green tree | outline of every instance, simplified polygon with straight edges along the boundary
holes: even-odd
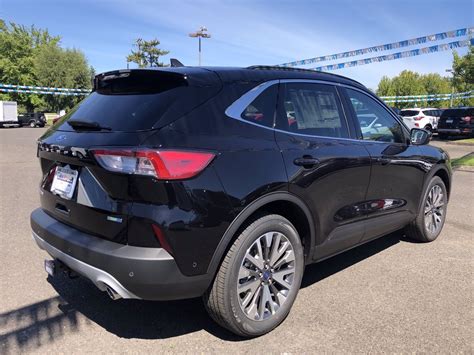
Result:
[[[83,53],[76,49],[64,49],[54,44],[49,46],[44,46],[39,52],[34,61],[38,83],[40,86],[91,89],[91,78],[93,74],[93,69],[87,65],[87,61]],[[84,97],[80,96],[52,95],[43,95],[48,108],[56,112],[62,109],[70,108],[79,102]]]
[[[453,51],[453,58],[452,71],[453,75],[452,82],[453,87],[456,92],[464,92],[474,90],[474,46],[470,46],[468,53],[464,56],[460,56],[456,51]],[[471,106],[474,105],[474,98],[469,99],[455,100],[455,104],[460,105],[467,105]]]
[[[428,95],[437,94],[447,94],[451,93],[451,84],[449,79],[440,75],[436,73],[432,73],[426,74],[420,77],[422,85],[424,86],[425,90]],[[423,103],[424,105],[426,102],[426,106],[435,107],[441,107],[446,105],[446,101],[434,100],[429,100]]]
[[[380,81],[378,85],[377,92],[376,90],[377,95],[382,96],[394,96],[395,92],[393,84],[392,79],[386,76],[383,76]]]
[[[419,74],[408,70],[404,70],[397,76],[392,79],[393,93],[394,96],[400,96],[423,95],[427,93],[421,81],[421,78]],[[395,107],[404,108],[413,106],[413,103],[409,102],[401,102],[399,103],[395,103]]]
[[[85,57],[80,51],[73,49],[64,49],[60,47],[60,36],[50,36],[48,30],[38,29],[33,26],[27,27],[13,23],[7,24],[0,19],[0,83],[18,85],[43,86],[74,88],[91,88],[91,82],[90,77],[92,72]],[[71,108],[79,99],[78,97],[68,96],[22,93],[0,93],[0,99],[17,101],[21,111],[31,111],[35,109],[55,110]]]
[[[28,27],[15,24],[6,25],[4,21],[0,19],[0,83],[8,84],[27,85],[37,85],[34,64],[34,57],[41,48],[48,45],[57,45],[59,38],[51,36],[47,30],[36,29],[34,26]],[[0,97],[5,100],[10,100],[17,101],[22,109],[27,110],[31,110],[36,107],[44,105],[43,95],[16,93],[5,93]]]
[[[138,49],[134,50],[132,48],[131,54],[127,56],[127,62],[133,62],[137,64],[140,68],[151,67],[160,67],[169,66],[159,61],[160,56],[168,55],[169,51],[158,48],[161,42],[157,39],[153,39],[149,41],[144,40],[140,38],[136,40],[134,46]]]
[[[378,85],[377,94],[380,96],[403,96],[416,95],[439,94],[448,94],[452,91],[457,92],[464,92],[474,90],[474,47],[471,46],[468,53],[464,56],[459,56],[457,52],[453,51],[453,66],[452,64],[453,77],[451,80],[436,73],[432,73],[423,75],[407,70],[403,71],[396,77],[390,78],[383,76]],[[391,104],[401,108],[416,106],[445,107],[449,105],[451,99],[447,98],[446,100],[433,100],[412,102],[404,103],[400,102]],[[453,105],[474,105],[474,98],[469,99],[457,99],[453,100]]]

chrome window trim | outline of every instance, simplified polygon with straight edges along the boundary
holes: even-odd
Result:
[[[269,127],[253,123],[242,119],[241,115],[251,102],[253,102],[260,94],[271,86],[277,84],[279,84],[279,80],[272,80],[260,84],[245,93],[239,98],[235,101],[225,110],[225,114],[230,117],[239,120],[255,125],[260,127],[269,128]]]
[[[324,80],[300,79],[277,79],[264,82],[249,90],[231,104],[225,111],[227,117],[258,127],[276,132],[288,134],[288,135],[326,139],[334,140],[349,141],[363,143],[387,144],[387,142],[349,138],[320,136],[285,131],[274,127],[269,127],[255,123],[242,119],[241,115],[249,104],[259,96],[264,91],[268,88],[273,85],[284,83],[306,83],[323,84],[342,87],[358,91],[373,99],[381,104],[382,108],[398,122],[406,134],[406,128],[395,115],[391,110],[387,110],[384,106],[385,105],[378,97],[359,88],[350,85]],[[341,98],[339,96],[343,111],[344,109]],[[394,144],[399,144],[406,145],[406,143],[391,143]],[[347,122],[346,114],[344,110],[344,115]]]

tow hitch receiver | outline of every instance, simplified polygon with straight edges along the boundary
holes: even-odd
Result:
[[[45,270],[51,277],[54,277],[56,272],[56,264],[54,260],[44,260],[44,264]]]
[[[48,274],[49,276],[53,277],[57,275],[61,271],[65,274],[71,279],[75,279],[79,276],[76,272],[72,270],[65,264],[59,260],[55,259],[51,260],[45,260],[44,263],[45,270]]]

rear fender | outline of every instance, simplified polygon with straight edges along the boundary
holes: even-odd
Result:
[[[309,209],[301,199],[291,193],[285,192],[275,192],[263,196],[257,199],[243,209],[231,223],[224,234],[215,251],[208,268],[207,273],[214,276],[230,244],[233,240],[236,233],[246,220],[259,209],[272,202],[281,201],[287,201],[295,204],[303,211],[308,221],[310,229],[310,243],[308,260],[311,260],[315,244],[315,226],[313,217]]]

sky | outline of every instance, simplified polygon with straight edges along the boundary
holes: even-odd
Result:
[[[202,25],[207,27],[212,38],[203,40],[202,64],[210,66],[246,66],[260,64],[270,65],[373,46],[461,28],[474,26],[474,0],[416,0],[388,1],[384,0],[266,1],[210,1],[94,0],[0,0],[0,18],[8,22],[48,29],[51,34],[61,36],[61,46],[82,50],[97,73],[126,67],[126,59],[136,38],[150,39],[155,38],[160,39],[162,48],[171,52],[162,59],[176,58],[186,65],[198,65],[198,39],[188,37],[189,33],[195,31]],[[445,70],[451,67],[452,53],[447,51],[437,53],[337,70],[332,72],[358,80],[370,88],[375,89],[382,75],[394,76],[406,69],[422,73],[435,72],[446,75]],[[320,63],[324,65],[340,62],[340,60]],[[458,49],[458,53],[465,54],[467,49]],[[377,55],[393,53],[398,50],[383,52]],[[446,40],[441,43],[459,40],[455,38]]]

